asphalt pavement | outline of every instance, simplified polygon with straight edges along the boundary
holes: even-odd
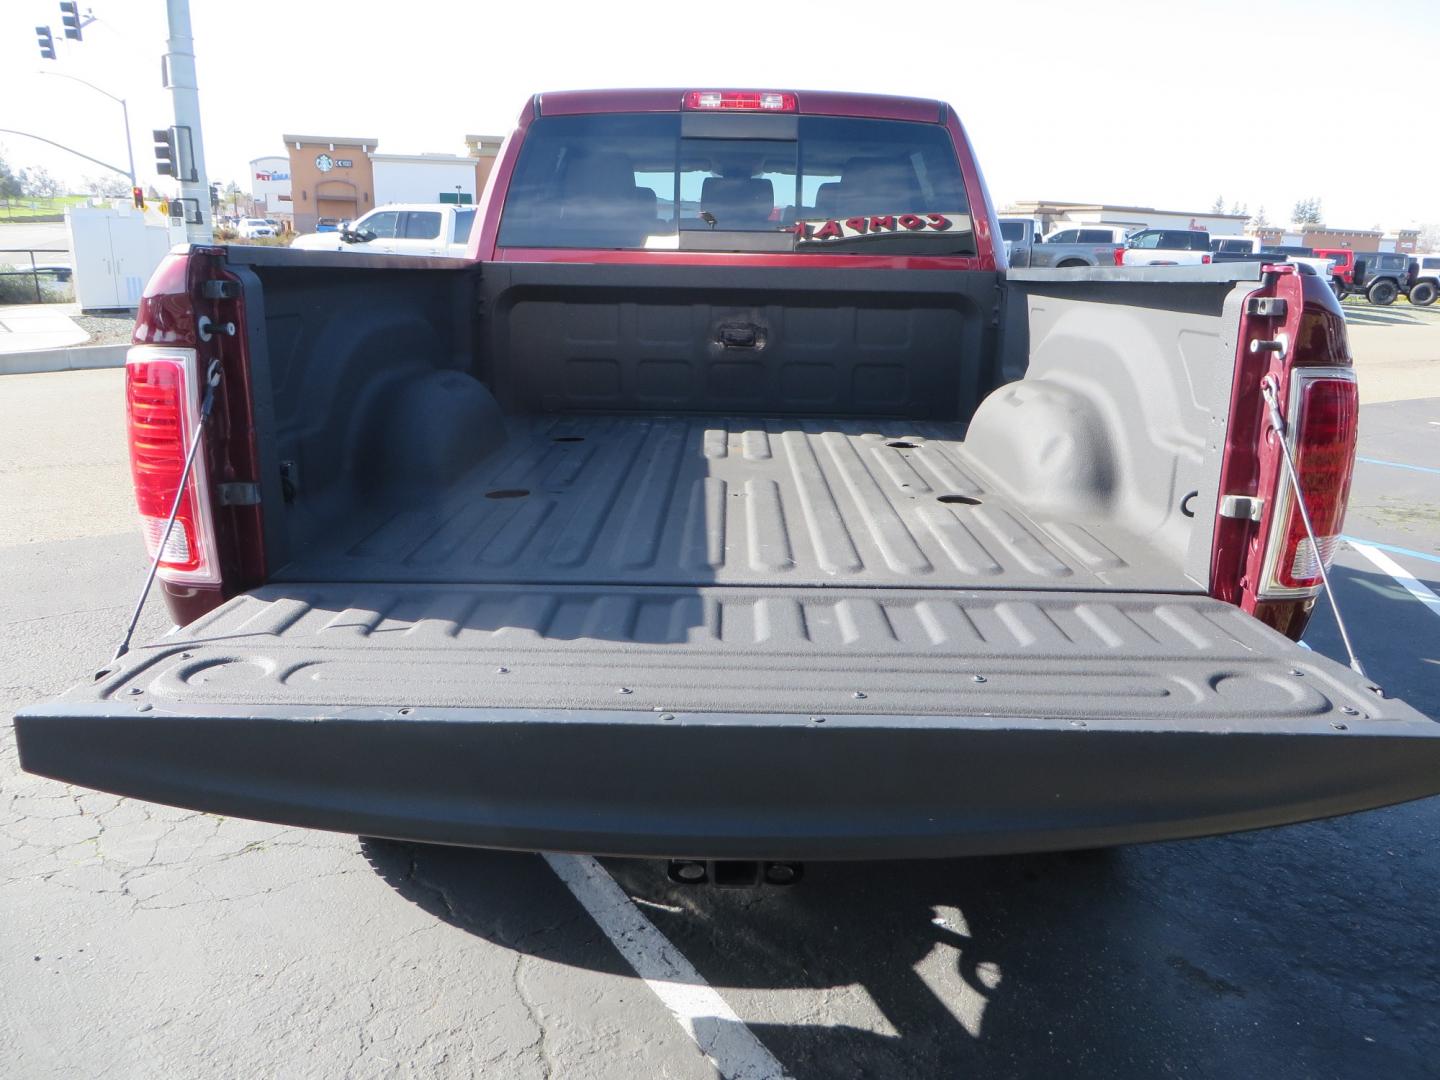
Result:
[[[1430,1077],[1440,1072],[1440,799],[1260,833],[1091,853],[890,864],[814,865],[801,885],[739,892],[673,887],[651,862],[602,861],[656,935],[590,905],[540,856],[431,848],[288,829],[155,806],[68,787],[20,773],[8,724],[0,736],[0,1070],[13,1078],[326,1077],[763,1077],[778,1068],[791,1077]],[[132,523],[118,409],[120,371],[0,378],[0,714],[61,691],[109,657],[144,572],[143,548]],[[1347,533],[1364,545],[1340,552],[1336,593],[1371,676],[1433,717],[1440,717],[1440,616],[1373,558],[1376,551],[1420,585],[1440,593],[1440,377],[1430,396],[1366,405]],[[687,1001],[699,1035],[738,1048],[722,1070],[707,1060],[672,1013]],[[1329,611],[1319,610],[1306,642],[1326,655],[1344,657]],[[162,610],[152,605],[141,622],[142,639],[165,632]]]

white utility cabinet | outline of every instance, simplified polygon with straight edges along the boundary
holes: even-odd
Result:
[[[82,310],[128,309],[137,307],[143,290],[151,275],[174,241],[169,226],[148,224],[143,213],[127,206],[117,207],[78,206],[67,209],[66,217],[74,263],[73,279],[76,299]]]

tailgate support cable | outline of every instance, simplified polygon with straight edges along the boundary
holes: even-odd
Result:
[[[221,362],[216,358],[211,361],[206,374],[205,390],[196,427],[187,454],[184,467],[167,522],[151,562],[148,574],[132,613],[122,640],[112,658],[112,662],[121,658],[127,653],[144,604],[152,587],[182,503],[205,426],[214,406],[215,392],[221,380]]]
[[[1331,584],[1325,562],[1321,555],[1311,517],[1290,448],[1286,423],[1280,412],[1274,376],[1266,376],[1261,382],[1261,391],[1267,406],[1271,425],[1276,432],[1289,480],[1293,488],[1304,527],[1318,565],[1325,592],[1333,612],[1339,633],[1349,658],[1349,666],[1364,678],[1369,679],[1355,651]]]

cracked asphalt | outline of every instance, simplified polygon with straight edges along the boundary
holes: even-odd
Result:
[[[739,892],[676,889],[652,863],[606,859],[608,870],[794,1077],[1429,1077],[1440,1062],[1440,799],[1351,817],[1253,834],[1096,853],[954,861],[811,866],[800,887]],[[19,772],[12,730],[0,725],[0,1067],[5,1078],[715,1077],[715,1071],[540,857],[359,840],[192,813],[64,786]],[[0,379],[0,713],[59,692],[111,653],[145,568],[141,542],[113,495],[127,483],[119,430],[119,371]],[[1431,716],[1440,716],[1440,621],[1389,578],[1349,550],[1339,558],[1336,586],[1372,675]],[[1427,554],[1440,552],[1440,476],[1362,464],[1347,532]],[[1440,467],[1440,397],[1364,406],[1362,456]],[[1317,650],[1340,656],[1334,625],[1322,610],[1307,639]],[[1419,579],[1440,590],[1440,563],[1395,555]],[[167,629],[158,605],[141,619],[142,640]]]

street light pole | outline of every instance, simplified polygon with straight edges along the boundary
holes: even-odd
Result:
[[[121,105],[125,131],[125,142],[129,166],[129,177],[132,188],[137,186],[133,155],[133,151],[128,114],[128,106],[125,99],[117,96],[88,81],[66,73],[41,70],[39,74],[65,78],[82,84],[98,92]]]

